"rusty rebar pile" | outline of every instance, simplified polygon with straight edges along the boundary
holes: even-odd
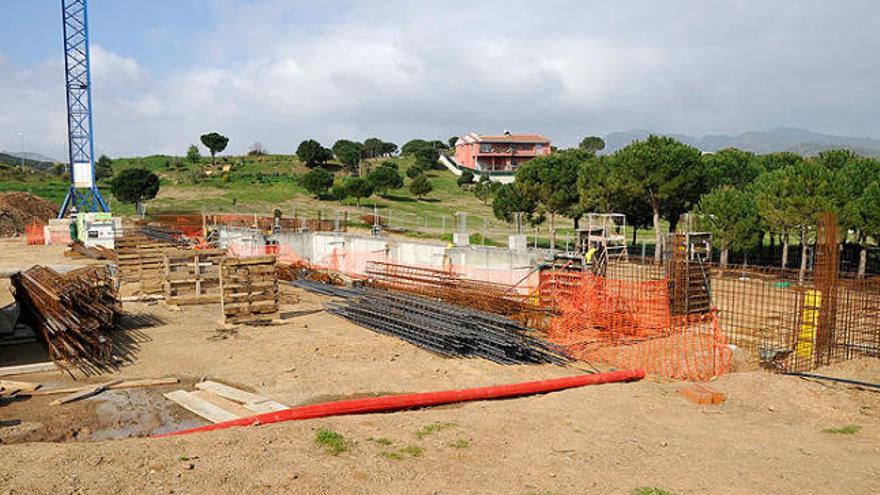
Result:
[[[57,362],[82,368],[101,368],[111,364],[112,340],[110,336],[121,310],[108,270],[103,266],[86,267],[61,275],[49,268],[42,266],[35,266],[28,270],[12,275],[11,280],[15,298],[19,306],[23,319],[32,325],[48,349],[50,358]]]
[[[287,263],[279,262],[276,266],[276,271],[279,280],[284,281],[306,280],[339,286],[344,285],[344,281],[340,275],[323,269],[318,268],[303,259],[292,263]]]
[[[369,279],[366,283],[370,286],[405,292],[438,299],[448,303],[507,316],[518,316],[534,312],[538,309],[526,302],[526,297],[516,292],[514,287],[506,285],[468,279],[456,272],[406,265],[374,261],[367,264],[366,271]]]

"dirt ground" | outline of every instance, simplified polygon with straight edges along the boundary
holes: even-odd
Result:
[[[283,306],[283,325],[223,329],[218,305],[191,306],[177,312],[160,304],[126,303],[126,311],[155,316],[160,324],[125,332],[132,360],[113,374],[80,378],[79,383],[176,375],[183,380],[179,386],[111,392],[64,406],[49,406],[50,397],[34,397],[0,405],[0,494],[210,493],[397,494],[628,494],[640,486],[660,487],[677,494],[808,493],[880,493],[880,393],[758,371],[733,373],[719,378],[713,385],[728,395],[725,404],[699,407],[677,394],[681,383],[650,379],[637,383],[594,386],[526,398],[477,402],[413,411],[320,419],[243,428],[161,439],[142,436],[205,423],[161,397],[161,393],[178,388],[190,389],[193,382],[206,377],[256,392],[290,406],[372,394],[430,391],[508,383],[578,374],[581,369],[549,366],[501,366],[486,361],[443,358],[354,325],[321,311],[326,298],[289,288],[301,301]],[[28,246],[0,243],[0,267],[28,263],[67,264],[59,249]],[[836,365],[816,372],[880,383],[880,359],[864,359]],[[314,442],[319,427],[342,433],[349,449],[333,456]],[[16,378],[56,386],[73,382],[59,373],[25,375]],[[852,424],[862,428],[853,435],[822,431]]]

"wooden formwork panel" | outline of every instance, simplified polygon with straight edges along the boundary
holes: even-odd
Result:
[[[279,300],[278,281],[276,271],[276,258],[272,256],[261,256],[245,258],[225,258],[221,260],[220,269],[220,277],[221,307],[225,323],[239,323],[276,320],[279,316]]]
[[[199,250],[164,255],[164,286],[166,303],[178,305],[214,303],[220,302],[220,262],[225,255],[226,251],[221,249]]]

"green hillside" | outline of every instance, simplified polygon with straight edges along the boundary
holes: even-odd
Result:
[[[9,167],[21,166],[33,168],[42,171],[48,171],[55,165],[51,162],[35,160],[26,158],[24,159],[5,153],[0,152],[0,166],[11,166]]]
[[[286,216],[293,215],[334,219],[338,213],[342,219],[348,213],[350,223],[369,228],[359,217],[372,214],[374,205],[384,219],[390,217],[392,226],[401,229],[406,236],[450,240],[455,225],[455,212],[468,213],[468,226],[476,242],[481,244],[484,228],[487,236],[486,244],[505,244],[512,227],[494,218],[490,205],[485,205],[468,190],[460,188],[456,183],[456,176],[444,168],[436,168],[426,173],[435,189],[421,201],[406,189],[411,179],[405,179],[405,187],[391,191],[385,196],[374,195],[361,201],[359,208],[353,198],[342,201],[317,199],[298,184],[299,177],[309,171],[294,155],[279,155],[218,157],[214,168],[207,157],[194,164],[180,157],[157,155],[147,157],[121,158],[113,161],[114,174],[129,168],[146,168],[160,176],[161,186],[158,196],[147,203],[147,213],[180,212],[202,212],[213,213],[232,212],[270,215],[277,207]],[[27,191],[60,204],[68,188],[65,178],[44,174],[29,180],[0,180],[0,191]],[[117,202],[110,192],[109,181],[101,180],[98,185],[113,211],[121,214],[134,215],[134,205]],[[386,160],[396,162],[403,176],[414,160],[408,157],[396,158],[367,160],[362,167],[363,172]],[[325,167],[333,173],[337,183],[350,175],[337,163],[330,163]],[[546,236],[546,226],[541,226],[542,236]],[[560,242],[564,242],[564,232],[560,236]],[[571,226],[562,222],[559,227]]]

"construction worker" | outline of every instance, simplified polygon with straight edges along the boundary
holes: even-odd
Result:
[[[69,230],[70,238],[71,242],[78,242],[78,234],[77,219],[78,211],[75,206],[71,208],[71,222],[69,225]]]
[[[593,256],[598,251],[598,247],[596,246],[591,246],[585,255],[585,260],[587,264],[590,264]]]
[[[606,271],[607,259],[605,255],[604,245],[599,244],[591,247],[587,252],[585,256],[586,264],[591,267],[591,270],[594,274],[604,276]]]

